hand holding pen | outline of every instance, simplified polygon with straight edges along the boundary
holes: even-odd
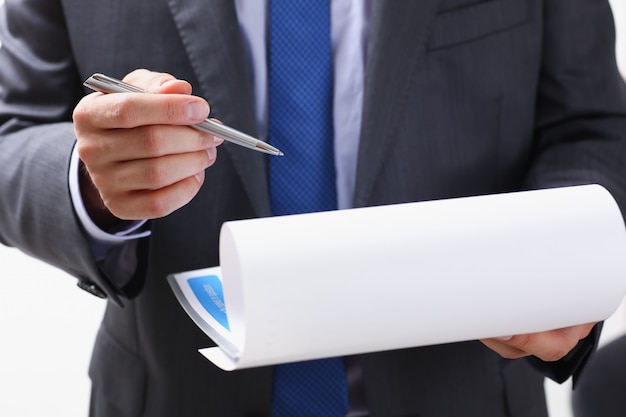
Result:
[[[213,165],[217,156],[217,146],[222,143],[222,136],[189,126],[205,123],[209,113],[208,103],[202,98],[191,95],[191,86],[187,82],[176,79],[168,74],[137,70],[126,76],[124,81],[144,91],[150,91],[156,94],[91,94],[84,97],[74,109],[74,127],[77,140],[77,151],[85,169],[80,170],[81,193],[88,212],[96,224],[104,228],[115,224],[120,219],[129,220],[157,218],[167,215],[188,203],[196,195],[205,179],[205,169]]]
[[[251,149],[265,153],[278,156],[283,156],[282,152],[269,144],[252,137],[244,133],[209,119],[205,119],[201,123],[190,126],[197,129],[217,136],[229,142]],[[103,93],[126,93],[130,92],[141,93],[151,93],[150,91],[142,89],[126,82],[102,74],[96,73],[85,81],[84,85],[96,91]]]

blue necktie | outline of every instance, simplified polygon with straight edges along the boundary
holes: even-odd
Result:
[[[337,209],[333,149],[332,102],[332,57],[330,39],[330,13],[328,0],[271,0],[269,79],[269,139],[272,144],[282,150],[286,156],[270,158],[269,170],[271,207],[273,215],[281,215],[321,211]],[[342,358],[332,358],[276,366],[274,376],[273,413],[275,417],[344,417],[348,410],[346,375]]]

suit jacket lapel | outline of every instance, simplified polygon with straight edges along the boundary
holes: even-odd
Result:
[[[407,87],[416,73],[416,69],[424,55],[430,27],[435,17],[438,0],[372,0],[369,42],[364,91],[364,109],[354,199],[355,206],[367,205],[378,173],[385,160],[386,150],[393,145],[393,141],[399,132],[399,121],[402,111]]]
[[[204,96],[208,99],[211,106],[211,116],[219,119],[225,123],[252,135],[257,133],[253,94],[234,4],[231,0],[212,0],[198,1],[168,0],[168,4]],[[219,149],[226,150],[231,158],[254,207],[258,216],[265,216],[270,214],[267,180],[266,175],[266,155],[228,143],[224,143]]]

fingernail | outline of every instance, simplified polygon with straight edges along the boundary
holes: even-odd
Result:
[[[220,144],[223,142],[223,139],[217,136],[214,136],[214,143],[219,145]]]
[[[216,155],[216,149],[212,147],[207,149],[207,153],[209,157],[210,161],[211,160],[215,159]]]
[[[187,115],[190,120],[202,120],[208,116],[208,107],[204,104],[200,102],[193,102],[188,104],[187,109]]]
[[[503,341],[508,341],[512,339],[512,336],[506,336],[502,337],[499,337],[495,338],[496,340]]]
[[[194,176],[198,182],[198,183],[202,184],[204,177],[204,171],[201,171]]]

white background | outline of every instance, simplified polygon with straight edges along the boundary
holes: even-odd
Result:
[[[0,416],[15,417],[78,417],[87,415],[90,385],[87,372],[92,345],[104,308],[104,302],[78,289],[75,285],[75,279],[13,249],[0,246]],[[551,417],[570,417],[569,401],[570,383],[559,385],[549,382],[546,386]],[[626,74],[626,0],[611,0],[618,28],[618,60],[622,73]],[[622,306],[606,323],[602,341],[610,340],[626,331],[626,307]]]

